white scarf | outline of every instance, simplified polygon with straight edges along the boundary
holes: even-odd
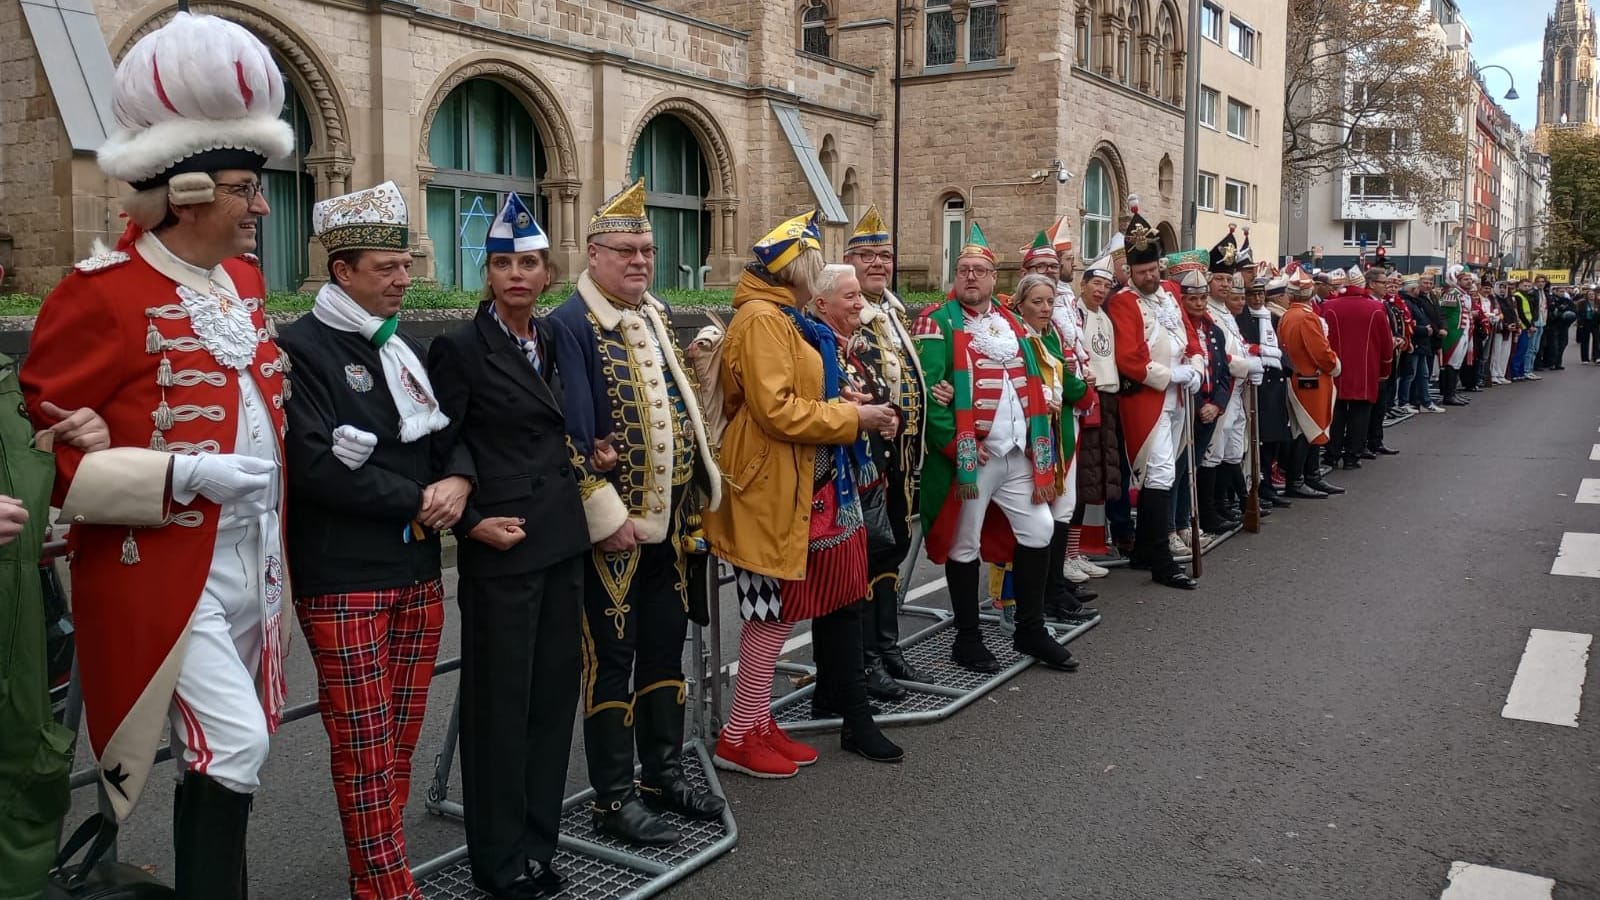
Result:
[[[392,335],[378,349],[387,387],[400,415],[400,440],[407,444],[449,425],[450,420],[440,409],[425,369],[415,354],[404,340]],[[386,323],[362,308],[341,288],[330,280],[319,289],[312,312],[318,321],[338,331],[359,333],[369,341]]]

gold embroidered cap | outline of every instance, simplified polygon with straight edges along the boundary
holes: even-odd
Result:
[[[591,218],[587,230],[587,236],[591,238],[597,235],[610,233],[643,234],[652,233],[651,225],[646,213],[646,192],[644,178],[640,177],[637,181],[618,192],[604,202]]]
[[[881,217],[874,203],[869,208],[858,223],[854,232],[847,241],[845,253],[860,248],[890,245],[892,238],[888,227]]]
[[[312,211],[312,230],[329,254],[351,250],[405,250],[409,248],[407,206],[399,189],[391,180],[374,187],[321,201],[315,204]]]

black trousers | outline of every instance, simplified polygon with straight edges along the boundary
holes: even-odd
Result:
[[[1368,416],[1365,443],[1367,449],[1374,450],[1384,444],[1384,419],[1394,403],[1398,383],[1391,377],[1380,382],[1379,398]],[[1417,377],[1425,377],[1424,373]]]
[[[1580,324],[1577,330],[1577,341],[1579,346],[1580,358],[1583,362],[1600,361],[1600,324],[1587,327]]]
[[[614,599],[605,584],[616,579],[616,572],[599,570],[595,553],[585,554],[582,644],[583,682],[582,686],[586,752],[599,752],[614,735],[596,733],[610,726],[595,719],[595,714],[610,709],[626,711],[624,721],[631,724],[635,695],[659,689],[683,689],[682,655],[688,620],[678,586],[677,549],[666,541],[643,546],[634,552],[638,557],[626,595]],[[604,762],[597,766],[591,759],[591,781]],[[597,791],[605,792],[610,789],[596,782]],[[643,742],[653,736],[635,735]],[[602,795],[602,802],[618,798]]]
[[[1439,379],[1442,398],[1445,402],[1456,398],[1459,370],[1453,367],[1441,365]]]
[[[1316,464],[1312,446],[1304,435],[1300,435],[1288,443],[1281,463],[1287,485],[1302,484],[1308,475],[1314,478]]]
[[[460,729],[464,814],[469,859],[476,883],[489,890],[503,889],[524,872],[528,859],[548,864],[555,852],[565,789],[579,684],[578,643],[583,577],[582,557],[575,556],[531,573],[479,577],[463,571],[458,596],[462,617],[462,659]]]
[[[1332,462],[1341,459],[1347,462],[1356,460],[1368,441],[1369,420],[1373,412],[1374,402],[1361,400],[1338,400],[1335,404],[1332,433],[1325,450],[1328,460]]]
[[[1547,333],[1553,334],[1551,351],[1548,363],[1550,368],[1562,367],[1565,352],[1570,340],[1570,326],[1565,324],[1547,326]]]

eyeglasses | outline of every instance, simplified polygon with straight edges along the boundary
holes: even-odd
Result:
[[[257,181],[249,181],[247,182],[235,183],[219,182],[215,184],[216,188],[241,198],[248,206],[255,198],[263,193],[263,188],[261,183]]]
[[[992,275],[997,271],[993,268],[989,267],[959,267],[954,271],[958,277],[967,278],[979,278]]]
[[[876,253],[864,251],[852,251],[851,255],[855,256],[865,262],[876,262],[888,264],[894,262],[895,254],[890,251],[885,251]]]
[[[646,260],[654,260],[658,249],[654,246],[632,247],[618,247],[599,241],[591,241],[595,245],[607,249],[627,259],[636,257]]]

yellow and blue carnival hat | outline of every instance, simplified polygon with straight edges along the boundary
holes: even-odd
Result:
[[[646,190],[644,180],[641,176],[637,181],[607,199],[590,219],[587,231],[588,237],[606,233],[643,234],[653,231],[646,212]]]
[[[854,232],[848,239],[846,245],[846,252],[867,247],[888,246],[892,241],[889,229],[874,204],[870,206],[857,225]]]
[[[753,248],[753,253],[769,273],[776,274],[796,259],[807,246],[821,251],[822,239],[817,210],[794,217],[780,224],[757,242]]]

